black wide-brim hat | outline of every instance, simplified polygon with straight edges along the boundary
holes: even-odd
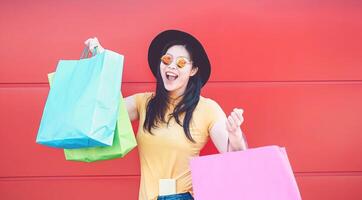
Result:
[[[202,86],[204,86],[208,80],[211,72],[210,62],[207,55],[205,50],[199,41],[195,37],[188,33],[178,30],[167,30],[160,33],[154,38],[150,44],[148,51],[148,62],[151,70],[154,76],[157,77],[157,72],[160,65],[161,60],[162,52],[166,44],[173,41],[183,41],[190,45],[194,52],[192,57],[193,63],[197,63],[198,71],[202,80]]]

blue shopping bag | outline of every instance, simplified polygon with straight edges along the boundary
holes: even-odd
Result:
[[[78,60],[60,60],[58,63],[52,85],[45,105],[36,140],[37,143],[52,147],[69,149],[102,146],[111,146],[113,141],[119,106],[121,81],[122,77],[124,56],[110,50],[106,50],[92,57]]]

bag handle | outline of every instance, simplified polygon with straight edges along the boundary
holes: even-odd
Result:
[[[89,49],[88,46],[85,46],[82,52],[80,59],[87,58],[89,54],[89,52],[90,52],[91,52],[91,56],[95,56],[98,52],[98,46],[95,46],[93,52],[91,51],[89,51]]]

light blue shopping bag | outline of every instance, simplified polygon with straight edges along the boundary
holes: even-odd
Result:
[[[59,60],[53,81],[52,87],[49,92],[47,100],[45,105],[36,140],[37,143],[53,147],[70,149],[103,146],[111,146],[113,141],[115,128],[118,115],[124,56],[109,50],[106,50],[92,57],[78,60]]]

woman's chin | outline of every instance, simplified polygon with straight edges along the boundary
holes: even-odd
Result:
[[[176,87],[168,85],[165,85],[165,89],[169,92],[172,92],[176,90]]]
[[[164,86],[167,91],[171,92],[175,90],[176,90],[177,86],[175,83],[176,82],[165,80],[164,81]]]

